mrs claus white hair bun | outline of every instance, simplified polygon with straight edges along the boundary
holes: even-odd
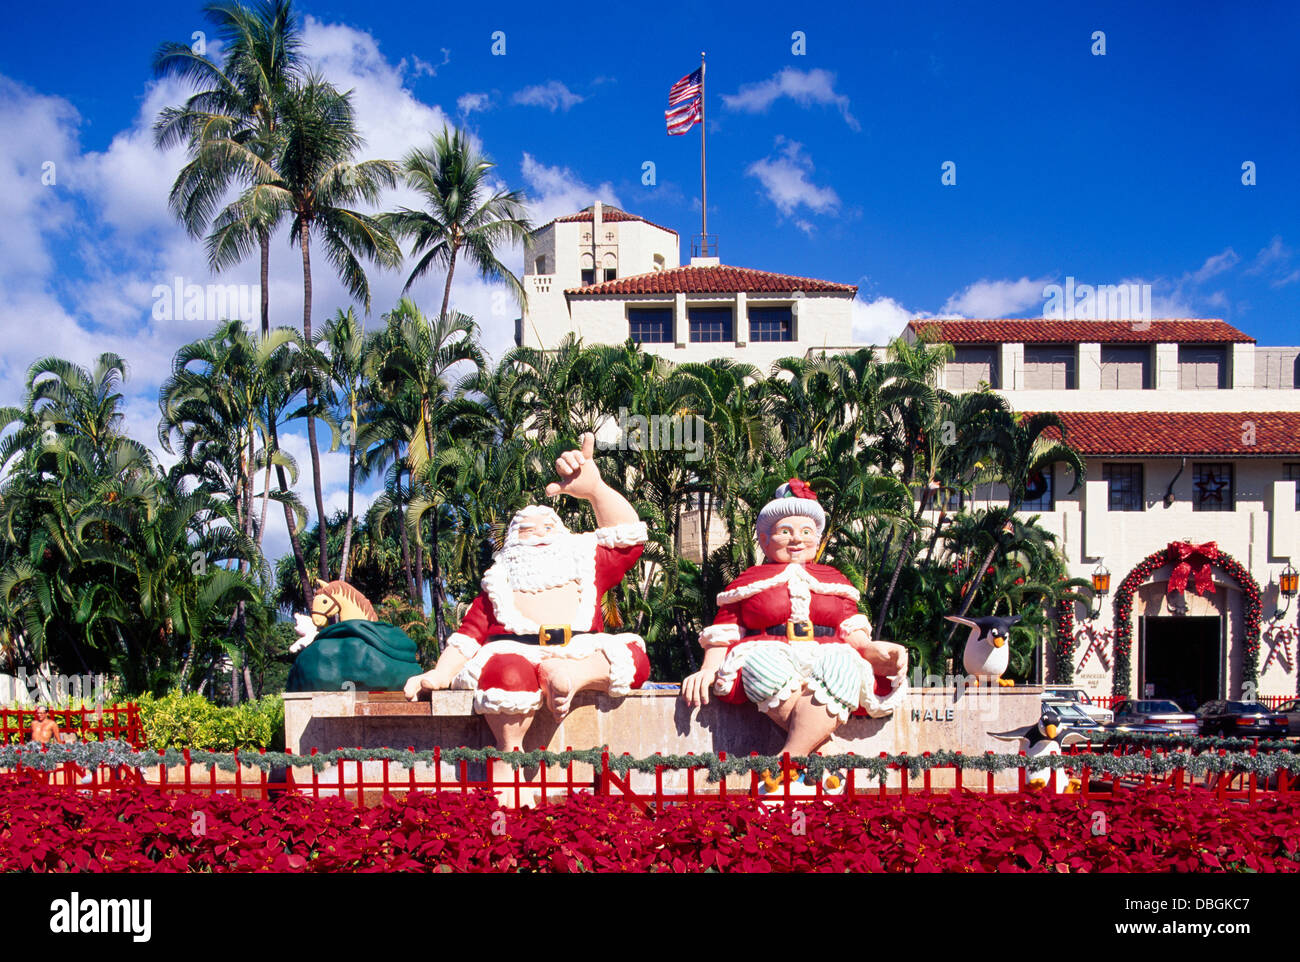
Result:
[[[793,478],[791,482],[783,483],[776,489],[773,500],[769,501],[759,512],[756,523],[756,529],[759,535],[764,537],[769,536],[776,523],[783,518],[799,516],[810,518],[816,525],[819,539],[824,534],[826,522],[824,510],[816,499],[815,495],[805,483]]]

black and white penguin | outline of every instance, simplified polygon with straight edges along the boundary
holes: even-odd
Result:
[[[1058,712],[1050,706],[1044,706],[1037,722],[1024,728],[1001,732],[989,732],[991,737],[1004,741],[1017,743],[1017,750],[1025,753],[1028,759],[1032,759],[1061,754],[1061,748],[1088,741],[1087,737],[1070,729],[1061,719]],[[1036,790],[1047,788],[1054,792],[1070,791],[1070,783],[1077,781],[1067,777],[1063,770],[1045,767],[1029,772],[1027,782],[1029,787]]]
[[[1014,685],[1014,680],[1001,678],[1009,666],[1010,647],[1008,643],[1011,627],[1021,620],[1020,615],[1005,616],[987,616],[975,618],[946,614],[945,619],[969,627],[970,633],[964,650],[963,664],[966,674],[972,677],[974,684],[992,684],[996,681],[999,686],[1009,687]]]

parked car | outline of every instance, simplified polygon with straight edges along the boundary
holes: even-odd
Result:
[[[1280,706],[1276,711],[1280,714],[1286,715],[1288,733],[1292,735],[1300,734],[1300,699],[1294,699]]]
[[[1090,715],[1081,704],[1070,700],[1044,698],[1042,703],[1056,710],[1062,722],[1072,730],[1098,741],[1104,733],[1102,726]]]
[[[1043,701],[1065,700],[1075,703],[1097,723],[1103,725],[1111,723],[1114,719],[1113,712],[1109,709],[1095,705],[1087,693],[1082,689],[1077,687],[1061,685],[1046,685],[1043,691]]]
[[[1215,700],[1206,702],[1197,711],[1200,735],[1209,736],[1246,737],[1278,737],[1288,734],[1288,720],[1286,714],[1276,712],[1257,702]]]
[[[1142,732],[1166,734],[1198,735],[1199,725],[1196,715],[1184,711],[1174,701],[1157,699],[1138,699],[1116,702],[1114,709],[1114,723],[1107,728],[1119,732]]]

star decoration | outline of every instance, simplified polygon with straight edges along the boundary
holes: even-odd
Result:
[[[1194,483],[1194,487],[1199,491],[1199,501],[1203,503],[1212,500],[1220,503],[1224,501],[1222,490],[1228,486],[1229,482],[1225,479],[1220,479],[1214,472],[1209,472],[1206,476]]]

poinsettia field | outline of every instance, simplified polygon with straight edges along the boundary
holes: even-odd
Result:
[[[51,790],[32,781],[7,779],[0,786],[0,871],[180,872],[535,871],[691,871],[796,872],[808,871],[1005,872],[1297,871],[1300,867],[1300,827],[1290,798],[1267,796],[1251,804],[1217,799],[1207,791],[1138,791],[1102,801],[1056,796],[921,795],[802,806],[789,812],[751,800],[701,800],[650,811],[623,799],[580,796],[562,805],[502,812],[489,794],[417,794],[361,810],[340,800],[315,801],[297,794],[261,802],[228,796],[172,795],[147,789],[92,799],[86,794]]]

